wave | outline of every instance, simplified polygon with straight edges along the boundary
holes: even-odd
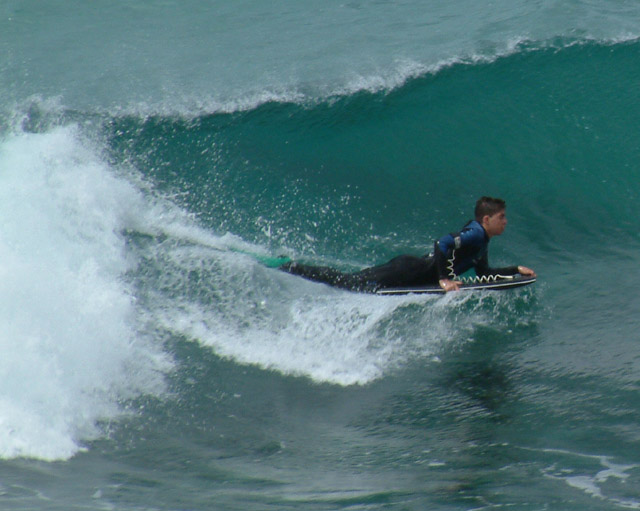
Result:
[[[190,339],[238,362],[341,385],[364,384],[385,375],[414,356],[431,358],[438,343],[462,333],[446,325],[455,323],[450,316],[475,314],[478,320],[493,322],[494,311],[509,307],[508,303],[450,299],[429,305],[425,299],[386,299],[333,292],[263,267],[241,252],[266,250],[232,235],[220,236],[201,226],[192,216],[126,167],[116,165],[72,124],[37,133],[17,132],[5,134],[0,143],[0,176],[4,225],[0,248],[3,263],[0,296],[3,303],[3,354],[0,405],[3,415],[0,457],[33,457],[50,460],[70,458],[101,432],[97,424],[122,417],[131,401],[142,395],[164,396],[166,374],[173,369],[172,357],[165,349],[166,337]]]
[[[630,114],[639,107],[631,95],[633,79],[628,70],[639,45],[636,39],[613,43],[580,39],[530,44],[519,41],[513,54],[486,62],[451,65],[433,74],[421,74],[393,90],[354,93],[311,104],[280,98],[245,111],[234,106],[230,113],[208,112],[200,116],[106,114],[63,109],[58,102],[35,100],[13,113],[17,129],[38,132],[71,121],[98,135],[112,164],[134,166],[158,190],[171,195],[177,204],[216,233],[232,232],[271,251],[318,254],[361,265],[379,261],[414,245],[427,246],[439,233],[442,223],[455,224],[458,215],[441,218],[442,212],[463,210],[478,194],[478,184],[521,205],[516,221],[533,218],[555,243],[577,232],[588,233],[581,250],[602,237],[608,225],[631,235],[637,193],[631,180],[635,149],[632,143]],[[602,220],[589,218],[589,208],[596,204],[605,213]],[[595,193],[605,180],[609,184],[606,197]],[[345,238],[356,238],[344,253]],[[539,204],[552,205],[548,213],[541,212]],[[417,240],[408,247],[404,240]]]
[[[0,400],[6,412],[1,456],[33,456],[48,459],[69,457],[99,433],[97,421],[121,416],[126,401],[145,394],[164,396],[164,375],[174,368],[166,339],[187,339],[232,360],[335,385],[367,384],[403,368],[413,360],[436,361],[441,345],[467,342],[476,324],[501,330],[522,326],[541,313],[535,298],[545,286],[508,296],[387,299],[339,292],[262,267],[245,253],[285,254],[343,267],[362,267],[404,252],[425,251],[442,231],[456,229],[464,222],[477,195],[487,193],[507,197],[512,227],[491,251],[496,263],[526,262],[548,278],[568,276],[577,281],[595,266],[637,261],[636,219],[639,191],[635,183],[636,144],[631,135],[639,106],[632,93],[638,41],[610,44],[584,42],[545,48],[519,46],[513,54],[486,62],[460,63],[417,75],[396,89],[352,93],[315,103],[282,99],[245,110],[189,116],[84,112],[64,107],[62,101],[35,99],[8,112],[0,144],[0,184],[5,231],[0,239],[3,273],[0,295],[4,302],[4,380]]]
[[[363,264],[379,261],[407,248],[426,247],[440,232],[443,222],[453,230],[481,187],[520,206],[512,212],[515,222],[535,221],[553,245],[578,233],[588,234],[578,245],[581,252],[602,241],[609,226],[626,233],[624,238],[633,239],[637,190],[632,181],[636,149],[631,137],[633,112],[637,110],[630,65],[637,51],[637,41],[608,45],[598,43],[560,44],[544,49],[533,47],[489,63],[456,65],[433,75],[422,75],[391,91],[358,93],[314,104],[269,103],[245,112],[209,114],[187,119],[178,116],[110,117],[106,138],[116,160],[132,162],[159,187],[177,195],[178,202],[216,232],[231,232],[271,249],[317,254]],[[604,214],[603,218],[592,218],[588,213],[595,204]],[[597,193],[606,179],[607,196]]]
[[[112,105],[99,111],[105,115],[147,117],[151,116],[174,117],[193,119],[208,115],[237,113],[255,110],[266,104],[294,104],[310,108],[323,103],[335,101],[362,93],[377,94],[387,94],[407,86],[412,82],[430,76],[435,76],[453,67],[484,66],[515,55],[548,51],[557,51],[578,46],[610,47],[638,43],[638,34],[624,33],[607,39],[586,36],[578,37],[557,37],[547,40],[534,40],[524,36],[511,38],[499,45],[490,45],[486,50],[463,53],[431,62],[413,58],[396,58],[386,68],[367,73],[350,72],[334,84],[295,84],[243,89],[239,96],[236,92],[231,96],[219,93],[213,94],[200,91],[194,94],[178,92],[160,101],[145,101]]]
[[[408,86],[413,82],[431,76],[435,76],[452,68],[484,66],[518,55],[550,51],[558,52],[578,46],[585,47],[612,47],[637,43],[640,36],[627,31],[605,38],[586,35],[574,36],[558,36],[547,39],[532,39],[527,36],[513,36],[498,43],[487,44],[486,48],[457,52],[453,55],[433,60],[412,57],[395,57],[387,64],[366,72],[346,71],[342,77],[331,82],[294,81],[289,83],[284,81],[278,85],[266,84],[236,87],[231,92],[202,90],[191,92],[187,88],[157,97],[137,100],[126,99],[102,105],[96,101],[91,107],[91,114],[110,117],[177,117],[186,120],[193,120],[207,115],[228,114],[253,111],[267,104],[292,104],[312,108],[320,104],[337,101],[362,93],[377,94],[388,94]],[[31,93],[26,97],[15,97],[4,90],[4,104],[14,105],[4,109],[8,112],[23,110],[28,103],[73,104],[71,99],[61,95],[41,99],[42,93]],[[72,107],[70,111],[76,111],[83,115],[89,114],[87,108]]]

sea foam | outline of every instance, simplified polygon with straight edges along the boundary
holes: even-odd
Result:
[[[167,366],[166,358],[140,335],[136,326],[136,300],[124,276],[131,267],[121,232],[143,206],[142,195],[127,180],[117,175],[74,126],[54,128],[44,133],[11,132],[0,141],[0,288],[0,343],[3,355],[0,361],[0,457],[68,458],[82,448],[83,442],[97,435],[96,421],[120,414],[118,402],[144,392],[159,392],[163,386],[157,370]]]

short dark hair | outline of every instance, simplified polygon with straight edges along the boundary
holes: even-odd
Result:
[[[475,211],[475,219],[481,223],[483,217],[487,215],[491,216],[502,211],[506,209],[506,202],[502,199],[483,196],[476,202]]]

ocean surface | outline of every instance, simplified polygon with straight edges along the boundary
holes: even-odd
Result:
[[[640,4],[635,0],[499,0],[491,2],[414,0],[199,0],[3,0],[0,7],[0,508],[4,510],[220,510],[263,511],[486,510],[567,511],[640,509]],[[507,200],[508,230],[490,243],[493,265],[523,264],[537,270],[536,285],[505,292],[389,297],[349,293],[299,279],[261,264],[261,258],[282,256],[353,271],[404,253],[425,254],[440,235],[457,230],[472,216],[475,200],[485,194]]]

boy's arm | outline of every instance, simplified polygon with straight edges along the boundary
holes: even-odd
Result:
[[[519,274],[534,277],[536,276],[535,272],[531,269],[521,265],[498,268],[490,268],[488,262],[488,254],[486,251],[482,258],[475,268],[476,274],[481,276],[514,275]]]

